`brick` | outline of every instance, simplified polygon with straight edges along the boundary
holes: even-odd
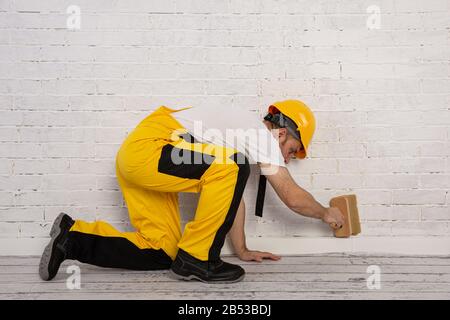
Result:
[[[441,30],[431,31],[425,30],[427,31],[417,30],[409,30],[405,31],[403,30],[401,31],[393,32],[391,37],[396,45],[403,46],[405,45],[416,46],[432,45],[441,41],[446,41],[446,35],[445,31]]]
[[[129,219],[128,215],[128,211],[126,207],[101,206],[97,207],[96,208],[96,215],[97,219],[101,220],[112,221],[126,221]]]
[[[19,236],[23,238],[29,237],[36,238],[41,238],[48,237],[50,231],[52,226],[52,223],[42,222],[23,222],[21,223],[20,224],[20,231]]]
[[[223,95],[233,95],[239,92],[240,94],[255,95],[257,94],[257,86],[254,81],[240,80],[233,81],[233,82],[225,80],[211,80],[206,83],[206,94]]]
[[[66,141],[79,142],[83,142],[87,143],[95,141],[96,129],[94,128],[73,128],[70,132],[70,138]]]
[[[0,176],[0,190],[10,190],[8,191],[17,190],[36,190],[41,188],[42,177],[38,175],[14,175],[10,176]]]
[[[443,0],[431,0],[425,3],[420,1],[397,0],[395,3],[395,8],[396,12],[404,12],[408,13],[423,12],[433,12],[445,10],[449,10],[449,5],[447,1]]]
[[[411,79],[407,78],[403,78],[387,79],[383,78],[379,79],[375,78],[371,78],[367,80],[367,84],[364,89],[364,93],[374,94],[374,93],[386,95],[387,94],[392,94],[396,95],[403,94],[415,94],[421,91],[420,86],[420,81],[416,78]]]
[[[419,64],[398,64],[394,65],[394,72],[397,77],[408,78],[419,78],[438,77],[436,78],[445,77],[449,77],[449,71],[448,66],[444,63],[423,63]]]
[[[43,153],[48,157],[53,158],[90,158],[94,157],[95,151],[95,146],[90,143],[53,143],[45,145]]]
[[[420,214],[421,206],[419,205],[396,205],[394,206],[393,207],[393,217],[392,217],[394,221],[402,221],[406,220],[413,221],[419,221],[420,219]]]
[[[440,12],[427,12],[422,14],[422,22],[425,29],[444,29],[448,27],[450,25],[448,19],[446,12],[442,11]]]
[[[268,95],[283,95],[306,94],[313,92],[313,85],[311,81],[299,80],[265,80],[261,82],[261,87],[263,92]]]
[[[98,119],[99,115],[97,113],[85,112],[67,111],[69,112],[63,111],[65,112],[53,112],[47,113],[47,121],[48,125],[58,127],[89,127],[98,125]]]
[[[399,220],[403,221],[407,220],[420,221],[420,206],[407,206],[403,205],[399,206],[375,205],[366,205],[364,206],[359,206],[360,216],[361,220],[374,221],[395,221]]]
[[[259,223],[254,224],[252,232],[255,236],[275,236],[281,232],[284,233],[290,233],[289,230],[284,231],[286,227],[282,222],[275,220],[270,220],[264,219],[258,222]]]
[[[397,73],[392,64],[382,64],[378,63],[376,64],[343,64],[341,73],[343,78],[363,79],[372,78],[392,78]]]
[[[372,143],[367,146],[367,155],[370,157],[401,157],[405,155],[412,157],[422,155],[421,150],[422,144],[415,142],[411,142],[396,142]],[[434,154],[430,154],[431,157]]]
[[[445,204],[445,192],[437,190],[393,190],[393,202],[397,204],[407,204],[405,205],[412,204]]]
[[[272,64],[276,62],[279,67],[279,63],[283,63],[287,61],[291,63],[303,63],[310,61],[315,61],[318,59],[313,59],[313,54],[319,55],[321,52],[317,52],[317,48],[314,49],[309,47],[285,47],[275,48],[269,47],[259,52],[255,52],[258,56],[261,63],[268,63]],[[249,48],[243,52],[249,53],[254,53],[254,49]],[[324,62],[332,60],[327,56]],[[255,55],[255,59],[253,62],[257,60]],[[244,63],[247,61],[243,61],[240,63]],[[252,61],[248,61],[249,63]]]
[[[402,221],[400,222],[393,222],[392,227],[392,233],[397,236],[422,236],[426,235],[428,236],[432,236],[447,235],[447,224],[440,222],[423,222],[425,221],[417,222]]]
[[[428,62],[435,61],[445,61],[448,56],[450,49],[448,46],[444,47],[436,46],[424,46],[422,49],[422,54],[423,60]],[[441,80],[443,79],[438,79]]]
[[[291,66],[287,68],[286,74],[286,78],[297,79],[334,78],[340,78],[341,74],[340,69],[341,69],[341,65],[337,63],[310,63],[312,64],[300,65],[296,64]]]
[[[362,184],[362,175],[344,175],[340,174],[336,175],[325,174],[327,175],[319,174],[313,174],[312,179],[314,188],[329,188],[333,189],[356,188],[361,188]]]
[[[57,205],[66,205],[71,204],[69,197],[70,193],[66,191],[30,191],[26,190],[26,191],[17,192],[14,199],[15,201],[15,205],[20,206]]]
[[[171,0],[162,2],[150,2],[143,0],[138,0],[132,4],[127,1],[121,0],[116,3],[115,9],[121,12],[135,12],[158,13],[174,13],[178,7],[178,1]],[[104,5],[99,5],[98,6],[103,9]]]
[[[242,1],[236,0],[230,0],[229,3],[229,8],[231,13],[261,13],[261,9],[262,5],[261,1],[255,0],[250,0],[243,3]]]
[[[0,207],[11,206],[13,205],[14,201],[14,193],[12,192],[4,191],[0,191]]]
[[[390,159],[389,162],[390,170],[394,173],[429,173],[444,172],[445,168],[445,162],[444,158],[432,157],[422,157],[418,158],[414,158]]]
[[[450,143],[446,142],[423,142],[420,146],[420,153],[425,156],[446,156],[450,155]]]
[[[56,110],[68,111],[68,97],[56,96],[15,96],[15,109],[20,110],[40,111],[49,110],[53,111]]]
[[[333,142],[337,142],[339,139],[338,135],[339,135],[338,129],[334,128],[320,127],[322,128],[317,128],[317,129],[314,134],[314,141],[321,142],[329,142],[329,143]]]
[[[89,205],[100,205],[102,206],[113,205],[117,206],[122,204],[122,197],[121,192],[117,191],[72,191],[67,198],[69,203],[71,204],[84,206]]]
[[[407,48],[394,46],[390,47],[380,46],[382,47],[368,47],[367,52],[367,58],[368,62],[377,63],[408,63],[416,59],[421,56],[423,51],[421,48],[409,47]]]
[[[60,7],[60,2],[56,0],[48,0],[39,4],[37,3],[30,2],[26,0],[16,0],[18,1],[14,1],[13,8],[14,10],[19,11],[26,11],[39,12],[44,11],[53,10]]]
[[[10,96],[1,96],[0,94],[0,110],[9,110],[13,109],[13,98]]]
[[[100,190],[120,190],[120,189],[116,176],[97,176],[96,179],[96,188]]]
[[[0,127],[0,141],[3,142],[17,142],[19,141],[19,137],[18,130],[14,127]]]
[[[42,145],[29,143],[13,143],[7,142],[9,143],[2,143],[2,148],[0,148],[0,158],[37,158],[41,157],[43,153],[43,149]]]
[[[339,128],[339,140],[342,142],[358,142],[379,141],[387,141],[392,139],[392,135],[391,131],[392,129],[388,127],[380,127],[358,127],[354,128],[352,127],[347,127]]]
[[[20,140],[23,142],[67,142],[71,141],[71,131],[66,128],[42,128],[26,127],[18,130],[20,135]]]
[[[231,72],[233,72],[233,78],[241,78],[246,76],[244,75],[242,76],[237,69],[225,64],[209,64],[205,65],[201,64],[186,64],[180,69],[179,74],[180,79],[220,79],[226,78],[230,76]],[[163,77],[167,77],[168,73],[165,73]],[[243,69],[248,70],[248,67]],[[172,74],[176,74],[175,72]]]
[[[80,220],[91,221],[95,220],[95,213],[96,207],[82,206],[73,205],[61,206],[49,205],[44,207],[44,214],[46,222],[52,223],[61,212],[63,212],[69,215],[75,220],[82,219]]]
[[[127,132],[122,128],[99,128],[95,129],[95,142],[106,143],[120,143],[126,138]]]
[[[90,80],[63,79],[57,79],[55,80],[52,79],[48,80],[41,80],[42,85],[42,89],[45,94],[52,95],[57,95],[66,94],[70,95],[77,94],[87,95],[96,93],[96,84],[94,81]]]
[[[423,122],[424,124],[441,125],[450,125],[450,112],[446,111],[433,111],[435,110],[427,112],[422,116]],[[436,131],[440,130],[438,129],[440,128],[435,128]]]
[[[422,207],[421,212],[421,216],[422,220],[432,220],[430,221],[438,220],[442,220],[449,221],[450,219],[450,211],[448,206],[425,206],[427,207]]]
[[[120,144],[114,143],[116,144],[109,144],[101,143],[103,144],[97,143],[95,146],[95,155],[96,159],[101,159],[105,158],[110,159],[114,159],[120,147]]]
[[[393,201],[392,198],[392,191],[390,190],[381,190],[361,189],[357,191],[358,201],[360,204],[375,205],[389,205],[393,203],[397,203],[397,201]]]
[[[42,189],[45,190],[91,190],[95,189],[96,183],[96,177],[93,175],[75,175],[61,174],[63,175],[47,174],[42,179]]]
[[[392,137],[396,140],[424,140],[428,141],[433,140],[445,140],[446,136],[446,127],[426,127],[420,126],[422,127],[398,127],[392,128]]]
[[[358,208],[360,216],[360,220],[363,221],[390,221],[392,220],[393,212],[393,208],[392,206],[382,205],[358,205]]]
[[[382,15],[382,27],[386,29],[395,30],[422,30],[424,27],[423,19],[419,19],[415,14],[406,14],[386,15]]]
[[[69,168],[69,161],[64,159],[47,159],[43,160],[39,159],[20,159],[14,160],[14,165],[13,169],[15,174],[49,174],[47,173],[60,174],[67,173]]]
[[[10,175],[12,172],[13,161],[11,160],[4,159],[0,159],[0,174],[5,175]]]
[[[14,222],[0,222],[0,238],[18,238],[19,234],[19,224]]]
[[[333,158],[348,157],[353,158],[351,157],[357,158],[362,156],[364,152],[363,146],[361,144],[351,143],[336,143],[332,144],[324,143],[316,143],[310,146],[310,151],[311,157],[317,158]]]
[[[24,114],[21,112],[13,111],[7,110],[9,111],[0,111],[0,125],[3,126],[13,126],[22,124],[24,120]]]
[[[69,164],[68,173],[73,174],[115,174],[115,161],[111,159],[70,159]]]
[[[424,175],[420,176],[420,186],[423,188],[431,188],[444,189],[444,190],[450,186],[450,175],[436,174],[430,174],[428,175]]]
[[[383,158],[369,158],[365,159],[338,159],[338,165],[339,169],[338,172],[343,173],[359,173],[363,174],[380,173],[388,173],[392,172],[389,166],[390,165],[386,165],[386,160]]]
[[[368,188],[396,189],[417,188],[419,184],[419,176],[416,175],[404,174],[375,175],[365,174],[364,177],[364,186]]]
[[[19,45],[61,45],[65,43],[65,29],[59,29],[54,30],[48,29],[49,30],[41,29],[14,29],[10,31],[11,44],[12,43]]]
[[[450,90],[447,89],[450,87],[450,80],[448,79],[422,79],[421,84],[422,82],[422,89],[424,93],[446,93]]]
[[[403,125],[401,126],[410,125],[416,125],[420,123],[422,118],[423,114],[422,112],[414,111],[393,111],[389,112],[379,111],[369,111],[367,114],[367,121],[369,124],[384,125]]]
[[[30,207],[0,207],[0,221],[5,222],[18,222],[25,221],[30,222],[43,220],[44,216],[44,207],[38,206],[32,206]]]
[[[391,222],[375,221],[367,221],[361,223],[361,228],[366,236],[392,236],[393,234],[392,227],[392,223]]]
[[[124,98],[115,96],[69,96],[68,99],[68,104],[73,111],[110,111],[119,110],[123,111],[124,107]],[[131,99],[128,96],[127,99]]]

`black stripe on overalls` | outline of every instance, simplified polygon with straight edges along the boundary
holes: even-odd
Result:
[[[235,219],[236,215],[250,172],[250,166],[248,160],[242,153],[238,152],[229,157],[231,159],[238,165],[239,169],[237,180],[231,204],[225,218],[225,220],[218,230],[215,237],[211,247],[209,251],[209,260],[212,261],[218,260],[220,257],[220,251],[224,244],[225,238],[227,234],[231,228]]]
[[[89,234],[76,231],[69,231],[69,243],[67,257],[65,258],[102,267],[119,268],[135,270],[154,270],[169,269],[172,263],[172,259],[161,249],[141,249],[126,238],[105,236]]]
[[[161,155],[158,164],[158,172],[182,178],[195,179],[200,179],[205,172],[216,158],[214,156],[186,149],[178,148],[170,144],[167,144],[162,147]],[[179,136],[189,143],[199,143],[193,136],[188,133],[179,134]]]

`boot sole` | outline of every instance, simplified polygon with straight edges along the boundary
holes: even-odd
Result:
[[[176,273],[172,270],[169,270],[169,276],[172,278],[176,280],[191,281],[196,280],[194,281],[199,281],[204,283],[213,284],[226,284],[235,283],[239,282],[243,280],[245,276],[245,274],[244,274],[240,277],[234,280],[221,280],[209,281],[202,279],[199,277],[195,275],[183,276]]]
[[[49,281],[49,276],[48,267],[53,251],[54,247],[54,243],[61,231],[60,225],[64,215],[64,213],[60,213],[54,222],[52,228],[50,232],[51,239],[49,243],[45,248],[40,260],[39,269],[39,274],[42,280]]]

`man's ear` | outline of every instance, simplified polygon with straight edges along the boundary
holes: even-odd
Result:
[[[279,130],[278,132],[279,138],[282,138],[286,136],[287,134],[287,129],[285,128],[280,128],[277,130]]]

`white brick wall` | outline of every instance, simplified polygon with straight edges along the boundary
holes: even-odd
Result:
[[[196,105],[226,105],[257,110],[278,99],[297,98],[306,101],[317,113],[318,127],[308,160],[290,165],[293,176],[325,205],[332,195],[353,192],[358,193],[364,237],[450,236],[450,58],[450,2],[446,0],[302,0],[222,0],[120,0],[116,1],[84,0],[0,0],[0,238],[26,243],[27,238],[45,238],[51,222],[61,210],[79,219],[105,219],[128,231],[127,214],[114,174],[114,156],[126,134],[153,108],[162,104],[173,106]],[[269,188],[264,219],[256,220],[253,214],[257,179],[252,175],[245,194],[248,211],[247,232],[249,236],[284,237],[331,237],[330,229],[318,222],[291,214]],[[78,5],[81,10],[81,30],[67,30],[68,5]],[[369,30],[366,25],[369,5],[380,6],[381,28]],[[195,197],[182,197],[183,222],[193,216]]]

